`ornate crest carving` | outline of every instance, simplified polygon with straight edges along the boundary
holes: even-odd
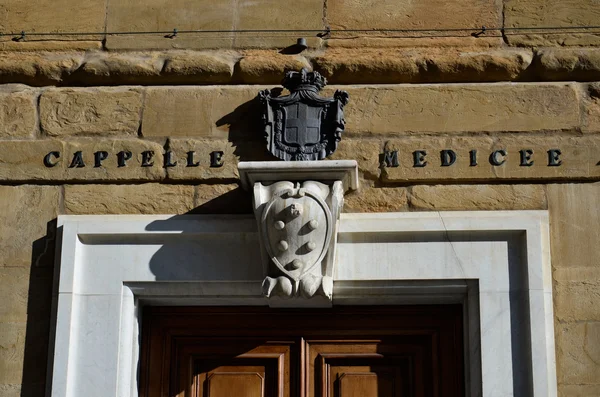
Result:
[[[294,161],[321,160],[333,153],[336,149],[345,125],[343,110],[349,99],[348,92],[337,90],[332,98],[324,98],[317,94],[327,83],[326,79],[317,72],[310,72],[303,68],[300,72],[287,72],[282,83],[284,87],[290,91],[289,95],[281,97],[272,97],[269,90],[260,91],[259,97],[264,106],[262,118],[268,150],[275,156],[282,160]]]
[[[263,293],[267,298],[276,297],[285,299],[295,297],[300,297],[308,299],[318,297],[327,304],[331,303],[333,283],[333,262],[337,222],[343,201],[343,189],[341,180],[330,185],[313,181],[297,182],[281,181],[268,186],[256,183],[254,189],[255,202],[262,243],[269,269],[268,274],[263,283]]]

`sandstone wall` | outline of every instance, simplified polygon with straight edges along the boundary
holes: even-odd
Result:
[[[331,82],[325,93],[341,88],[350,92],[346,131],[334,158],[358,160],[362,189],[346,196],[345,212],[548,209],[550,213],[559,394],[563,396],[600,396],[600,170],[600,29],[582,26],[600,26],[600,3],[594,0],[423,0],[300,0],[293,3],[271,0],[121,1],[7,0],[0,4],[0,298],[0,396],[43,396],[47,366],[56,222],[58,214],[250,213],[251,197],[238,186],[237,161],[271,159],[260,140],[255,97],[259,90],[277,87],[284,72],[304,67],[321,72]],[[427,150],[428,169],[416,170],[411,166],[413,150]],[[453,167],[440,166],[439,150],[452,149],[459,155]],[[561,148],[562,167],[548,167],[548,150]],[[487,156],[499,149],[506,150],[506,164],[491,166]],[[222,150],[223,167],[210,167],[210,153]],[[532,166],[520,166],[521,149],[532,150]],[[398,150],[398,167],[387,166],[384,153]],[[310,48],[299,53],[293,45],[298,37],[306,37]],[[468,153],[476,149],[480,155],[478,167],[470,167]],[[120,166],[118,152],[132,152],[126,166]],[[144,166],[143,152],[153,151],[152,166]],[[78,151],[86,167],[71,166]],[[44,157],[55,151],[61,155],[48,158],[55,166],[45,166]],[[198,167],[186,167],[191,149]],[[108,157],[95,166],[97,152],[106,152]]]

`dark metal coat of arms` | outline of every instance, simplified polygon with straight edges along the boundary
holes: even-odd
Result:
[[[290,91],[289,95],[281,97],[272,97],[269,90],[260,91],[259,97],[264,107],[262,118],[268,150],[275,156],[286,161],[296,161],[321,160],[333,153],[336,149],[345,125],[343,110],[349,99],[348,92],[337,90],[332,98],[326,98],[319,96],[319,92],[327,83],[326,79],[317,72],[310,72],[303,68],[301,72],[287,72],[282,83],[284,87]]]

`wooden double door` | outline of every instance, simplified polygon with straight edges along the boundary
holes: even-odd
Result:
[[[265,308],[183,308],[147,307],[144,311],[140,382],[140,395],[144,397],[411,397],[437,396],[451,397],[464,395],[462,309],[459,305],[436,306],[360,307],[341,307],[325,310],[276,310]]]

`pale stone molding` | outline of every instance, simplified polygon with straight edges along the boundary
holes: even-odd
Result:
[[[548,216],[546,211],[500,211],[496,212],[456,212],[341,214],[333,280],[333,305],[432,303],[463,303],[465,310],[465,351],[467,396],[517,396],[556,397],[551,267],[549,253]],[[144,305],[268,305],[261,291],[264,274],[259,245],[259,230],[252,216],[125,216],[59,216],[59,253],[55,294],[57,313],[49,383],[51,397],[137,397],[140,309]]]

